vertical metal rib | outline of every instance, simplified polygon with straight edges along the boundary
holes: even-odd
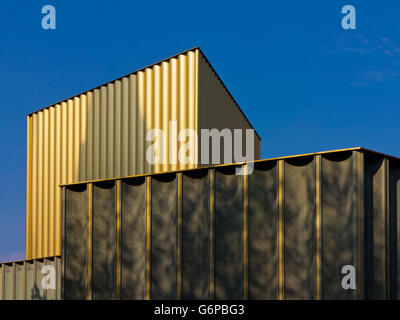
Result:
[[[63,301],[65,295],[64,290],[65,273],[66,268],[65,253],[65,240],[66,234],[65,236],[66,226],[66,211],[65,213],[66,207],[66,200],[65,202],[66,197],[65,196],[66,192],[66,188],[64,185],[61,190],[61,197],[62,195],[61,204],[62,213],[61,222],[61,231],[62,243],[61,270],[61,298]]]
[[[121,180],[117,180],[116,183],[116,221],[117,219],[116,228],[116,243],[117,241],[116,248],[116,261],[117,259],[116,266],[116,300],[120,300],[120,294],[121,270],[120,247],[121,243],[120,239],[121,235],[120,233],[121,227]]]
[[[284,194],[283,196],[284,188],[284,160],[279,160],[278,163],[278,215],[279,213],[278,220],[278,276],[279,274],[278,283],[278,299],[283,301],[284,297],[284,256],[283,258],[284,250],[284,237],[283,232],[284,228],[283,223],[283,217],[284,211],[283,207],[284,203]]]
[[[321,270],[322,272],[321,264],[322,260],[321,249],[321,156],[317,155],[315,158],[315,179],[316,177],[315,186],[315,201],[316,215],[315,219],[316,219],[315,223],[316,231],[315,229],[316,235],[316,247],[315,245],[316,251],[315,256],[316,278],[316,299],[321,301]]]
[[[215,170],[210,168],[209,173],[209,296],[210,300],[214,300],[214,250],[213,235],[214,229],[213,231],[214,215],[214,190]]]
[[[12,300],[15,300],[15,286],[16,282],[15,271],[15,263],[12,263],[12,276],[11,280],[12,286]]]
[[[386,289],[386,299],[390,299],[390,278],[389,273],[390,275],[389,264],[389,161],[386,157],[384,160],[384,180],[385,178],[384,185],[385,207],[385,265],[386,273],[385,277]]]
[[[93,185],[91,182],[88,186],[88,244],[87,242],[88,248],[88,254],[87,261],[88,266],[87,275],[87,298],[88,300],[92,300],[92,206],[93,202],[92,198],[93,194]]]
[[[34,260],[33,263],[33,282],[34,286],[38,287],[37,280],[37,260]],[[35,300],[39,297],[36,296],[36,290],[34,290],[33,296],[33,300]]]
[[[182,244],[181,240],[182,234],[182,173],[178,173],[177,176],[177,186],[178,190],[177,195],[177,299],[181,299],[182,274],[182,265],[181,248]]]
[[[244,289],[243,296],[244,300],[248,300],[248,242],[248,182],[247,169],[247,165],[244,165],[243,186],[243,291]]]
[[[362,237],[363,229],[363,204],[362,206],[363,198],[363,182],[362,184],[363,168],[362,153],[356,150],[356,158],[357,190],[357,299],[363,299],[363,289],[364,291],[363,284],[363,235]]]
[[[2,277],[1,286],[0,291],[1,289],[1,296],[2,300],[5,300],[5,273],[4,275],[5,271],[5,266],[3,263],[1,266],[2,271],[1,276]]]
[[[147,177],[146,178],[146,279],[145,298],[146,300],[150,300],[150,274],[151,270],[150,269],[151,242],[151,177],[149,176]]]
[[[26,286],[27,280],[26,267],[27,261],[24,261],[23,264],[23,277],[24,281],[23,288],[23,300],[26,300],[26,288],[27,290]]]

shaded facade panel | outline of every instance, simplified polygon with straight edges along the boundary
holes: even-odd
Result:
[[[146,185],[145,178],[137,178],[122,181],[121,184],[121,299],[145,299],[145,279],[146,257]]]
[[[61,298],[58,295],[59,290],[61,289],[60,287],[61,273],[61,269],[59,265],[60,263],[60,258],[56,257],[52,257],[45,259],[46,270],[44,270],[44,276],[46,276],[46,279],[44,281],[48,288],[47,287],[46,294],[46,300],[56,300]],[[54,271],[56,273],[53,273],[53,269]],[[53,277],[54,274],[54,279]]]
[[[49,257],[51,258],[25,261],[20,261],[0,264],[0,300],[48,300],[61,299],[61,295],[56,295],[56,291],[61,292],[61,257]],[[54,273],[50,274],[48,269],[47,271],[42,268],[48,265],[55,266]],[[47,287],[56,283],[56,288],[54,289]]]
[[[366,275],[365,279],[366,287],[365,294],[367,299],[385,299],[387,294],[387,283],[386,255],[387,233],[386,226],[387,220],[385,187],[385,169],[386,163],[383,157],[375,155],[365,155],[364,191],[365,193],[365,225],[366,231],[365,246],[367,253],[365,261],[365,267]]]
[[[284,170],[284,282],[285,286],[284,291],[284,295],[285,299],[313,299],[315,290],[315,162],[314,157],[305,157],[301,158],[285,161]]]
[[[29,261],[27,262],[26,263],[26,286],[25,299],[28,300],[34,300],[35,296],[35,282],[34,267],[34,263],[33,261]]]
[[[14,264],[15,274],[15,282],[14,286],[15,290],[14,299],[17,300],[24,300],[25,279],[24,276],[24,264],[22,263],[16,263]]]
[[[209,177],[208,170],[183,174],[182,183],[182,299],[208,299],[209,295],[209,264],[210,260],[209,243],[210,239],[209,234],[210,227],[209,212]]]
[[[45,264],[45,263],[44,259],[38,259],[40,260],[35,260],[35,267],[36,271],[35,275],[34,294],[35,301],[36,300],[46,300],[47,298],[47,290],[43,287],[42,282],[43,278],[42,269]]]
[[[55,257],[56,263],[56,271],[57,275],[56,282],[56,300],[61,300],[62,298],[62,283],[63,279],[62,272],[62,261],[61,257]]]
[[[11,300],[13,299],[12,292],[13,279],[12,268],[12,264],[5,264],[3,265],[4,279],[4,300]]]
[[[176,174],[165,174],[152,177],[151,182],[151,266],[150,271],[151,277],[151,281],[150,285],[151,289],[151,299],[177,299],[177,200],[177,178]]]
[[[397,160],[390,160],[389,165],[389,269],[390,299],[400,299],[399,291],[400,285],[400,265],[399,261],[400,253],[400,162]]]
[[[87,293],[87,263],[88,231],[88,187],[84,185],[67,188],[65,190],[64,226],[65,230],[64,243],[64,263],[65,267],[64,284],[64,299],[69,300],[82,299],[86,299]]]
[[[357,266],[357,259],[356,255],[357,249],[356,221],[353,202],[355,189],[356,187],[353,180],[354,160],[352,152],[338,154],[326,155],[322,157],[321,169],[322,215],[322,280],[322,299],[356,299],[356,290],[346,290],[342,288],[342,279],[344,275],[340,272],[345,265]]]
[[[3,265],[0,265],[0,300],[3,300],[3,283],[4,285],[3,280]]]
[[[243,176],[235,175],[235,166],[229,166],[215,171],[215,201],[214,242],[215,252],[214,263],[215,299],[243,299],[243,285],[243,214],[244,210],[243,203]]]
[[[278,183],[277,162],[273,162],[257,164],[253,172],[249,178],[249,208],[248,219],[249,241],[248,268],[248,295],[249,299],[263,299],[274,300],[278,298],[278,256],[277,243],[278,239],[277,235],[278,225]]]
[[[92,268],[93,274],[93,299],[97,300],[108,299],[113,300],[116,296],[116,284],[117,274],[116,270],[117,240],[116,234],[117,230],[116,221],[116,188],[114,180],[109,182],[97,183],[93,185],[93,264]]]

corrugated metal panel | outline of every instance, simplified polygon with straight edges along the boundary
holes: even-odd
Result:
[[[86,269],[87,271],[87,250],[88,242],[87,237],[81,235],[88,235],[88,219],[86,215],[88,211],[88,201],[83,201],[83,199],[87,199],[87,188],[77,187],[74,192],[66,191],[66,204],[65,213],[66,217],[64,226],[65,230],[64,232],[69,235],[70,239],[64,246],[63,251],[63,257],[66,264],[64,279],[65,293],[64,297],[66,300],[79,299],[85,299],[87,292],[85,291],[87,278]]]
[[[208,170],[201,170],[183,175],[182,188],[184,191],[182,194],[182,288],[182,299],[203,299],[205,300],[209,298],[209,222],[209,177]]]
[[[15,283],[14,288],[15,286],[14,299],[17,300],[24,300],[25,298],[25,284],[24,263],[15,263],[14,266],[15,272],[14,279]]]
[[[236,102],[214,70],[204,55],[200,55],[198,62],[199,73],[198,96],[198,130],[200,136],[200,129],[215,128],[219,130],[228,129],[252,129],[252,126]],[[254,142],[254,160],[260,159],[261,153],[261,139],[255,131]],[[221,145],[221,163],[241,162],[234,159],[233,153],[231,162],[224,159],[224,141]],[[245,132],[243,132],[242,147],[242,153],[245,153],[246,145]],[[198,154],[200,155],[201,143],[199,142]],[[209,154],[212,155],[211,148]],[[212,164],[211,160],[207,164]]]
[[[146,184],[144,178],[138,178],[127,181],[122,181],[121,184],[121,295],[121,299],[145,299],[145,288],[146,248]]]
[[[28,261],[25,263],[26,273],[26,279],[25,298],[27,300],[33,300],[34,298],[34,288],[35,282],[34,269],[34,265],[33,261]]]
[[[199,49],[193,49],[162,62],[36,112],[28,116],[27,214],[27,259],[61,254],[61,194],[58,185],[85,181],[193,168],[197,166],[198,146],[194,139],[189,146],[191,158],[189,164],[183,164],[178,161],[178,151],[187,141],[180,141],[178,136],[169,129],[169,121],[177,121],[177,130],[192,129],[197,132],[200,127],[209,128],[247,128],[251,127],[209,65],[205,71],[206,60]],[[162,129],[166,132],[164,160],[170,163],[150,165],[146,160],[146,151],[152,142],[146,140],[146,133],[153,128]],[[218,87],[214,96],[200,98],[200,95],[208,95],[209,85]],[[256,160],[259,156],[259,138],[257,138],[256,149]],[[201,107],[206,111],[198,110],[198,100],[204,101]],[[199,72],[206,75],[199,79]],[[203,117],[206,113],[208,120]]]
[[[248,176],[236,176],[235,169],[244,165],[220,166],[140,177],[126,179],[121,183],[139,188],[143,200],[146,185],[146,204],[142,203],[136,209],[131,206],[135,192],[114,193],[114,198],[94,199],[94,208],[104,208],[104,202],[120,201],[125,204],[121,208],[122,217],[128,213],[151,224],[146,226],[146,237],[142,234],[135,243],[144,255],[131,254],[122,246],[123,260],[139,267],[138,298],[142,299],[150,287],[150,299],[169,298],[207,298],[228,299],[350,299],[398,297],[399,239],[398,228],[399,160],[360,149],[340,151],[257,161],[253,173]],[[356,273],[356,290],[344,290],[342,268],[347,265],[354,266]],[[136,226],[123,218],[121,229],[125,235]],[[76,192],[77,185],[63,187],[70,192]],[[103,270],[97,276],[107,278],[109,273]],[[122,235],[117,227],[116,240]],[[144,256],[150,264],[145,269]],[[113,289],[119,280],[111,276],[114,282]],[[87,202],[89,198],[85,197],[79,201]],[[65,246],[72,239],[67,236]],[[113,213],[116,219],[118,210]],[[119,260],[116,267],[121,268]]]
[[[395,160],[390,160],[389,165],[389,241],[390,245],[389,250],[389,269],[390,299],[400,299],[400,265],[399,261],[400,253],[400,181],[400,162]]]
[[[13,270],[12,272],[13,267],[12,264],[5,264],[3,265],[4,279],[4,286],[3,290],[4,294],[4,300],[12,300],[13,298],[13,287],[12,289],[13,283]]]
[[[248,299],[267,299],[272,300],[278,298],[278,274],[277,270],[278,258],[277,236],[278,226],[278,163],[274,161],[259,163],[255,166],[253,174],[249,178],[249,186],[248,195],[249,201],[248,222],[249,242],[248,265]]]
[[[315,172],[316,167],[314,157],[304,157],[286,161],[284,171],[284,223],[285,244],[284,249],[285,263],[284,276],[285,286],[284,290],[285,294],[285,299],[314,299],[316,290],[314,257],[315,251],[315,182],[316,181]]]
[[[3,269],[4,271],[3,265],[0,265],[0,300],[3,300],[3,296],[4,296],[3,290],[4,286],[3,287],[4,281],[4,277],[3,279],[4,273]]]
[[[61,299],[61,261],[60,257],[49,257],[49,258],[37,260],[27,260],[0,264],[0,300],[48,300]],[[41,268],[46,265],[54,266],[55,275],[55,289],[47,288],[43,288],[42,280],[46,275],[46,280],[50,279],[51,274],[49,270],[46,271]],[[47,284],[52,284],[48,280]]]
[[[116,186],[114,181],[109,182],[105,182],[93,185],[93,212],[92,216],[93,222],[92,254],[93,258],[92,271],[93,287],[93,299],[115,299],[116,295],[116,281],[117,277],[116,270],[117,243],[116,208]],[[68,232],[66,236],[68,237]]]

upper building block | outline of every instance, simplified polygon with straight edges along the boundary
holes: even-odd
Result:
[[[61,190],[58,185],[101,179],[105,179],[194,168],[199,167],[201,145],[199,141],[201,129],[252,129],[252,126],[199,48],[194,48],[140,70],[27,115],[27,222],[26,253],[27,259],[34,259],[61,254]],[[146,159],[146,153],[155,141],[146,141],[146,135],[153,129],[161,129],[165,133],[163,143],[165,152],[158,154],[159,162],[152,164]],[[190,129],[197,133],[198,139],[179,140],[179,133],[185,129]],[[261,138],[255,132],[254,139],[254,159],[260,159]],[[180,156],[187,156],[187,163],[180,161],[179,152],[185,145],[188,149]],[[246,151],[246,139],[243,133],[242,151]],[[230,162],[222,157],[221,162]]]

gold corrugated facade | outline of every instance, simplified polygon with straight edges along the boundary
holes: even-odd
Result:
[[[196,133],[202,128],[252,128],[250,124],[208,62],[199,48],[195,48],[73,97],[28,115],[27,124],[27,226],[26,253],[27,259],[34,259],[61,254],[61,193],[59,185],[86,181],[194,168],[198,165],[198,143],[190,138],[190,163],[185,165],[177,161],[177,152],[187,141],[179,141],[173,132],[169,132],[169,121],[177,121],[177,133],[182,129],[193,129]],[[162,129],[166,133],[164,158],[164,162],[177,164],[158,164],[150,165],[146,160],[146,151],[152,142],[146,141],[146,133],[153,128]],[[255,146],[257,160],[260,156],[260,139],[257,135]],[[178,148],[169,150],[172,144],[176,144]],[[218,86],[211,95],[212,86]],[[220,111],[217,104],[225,106]]]

